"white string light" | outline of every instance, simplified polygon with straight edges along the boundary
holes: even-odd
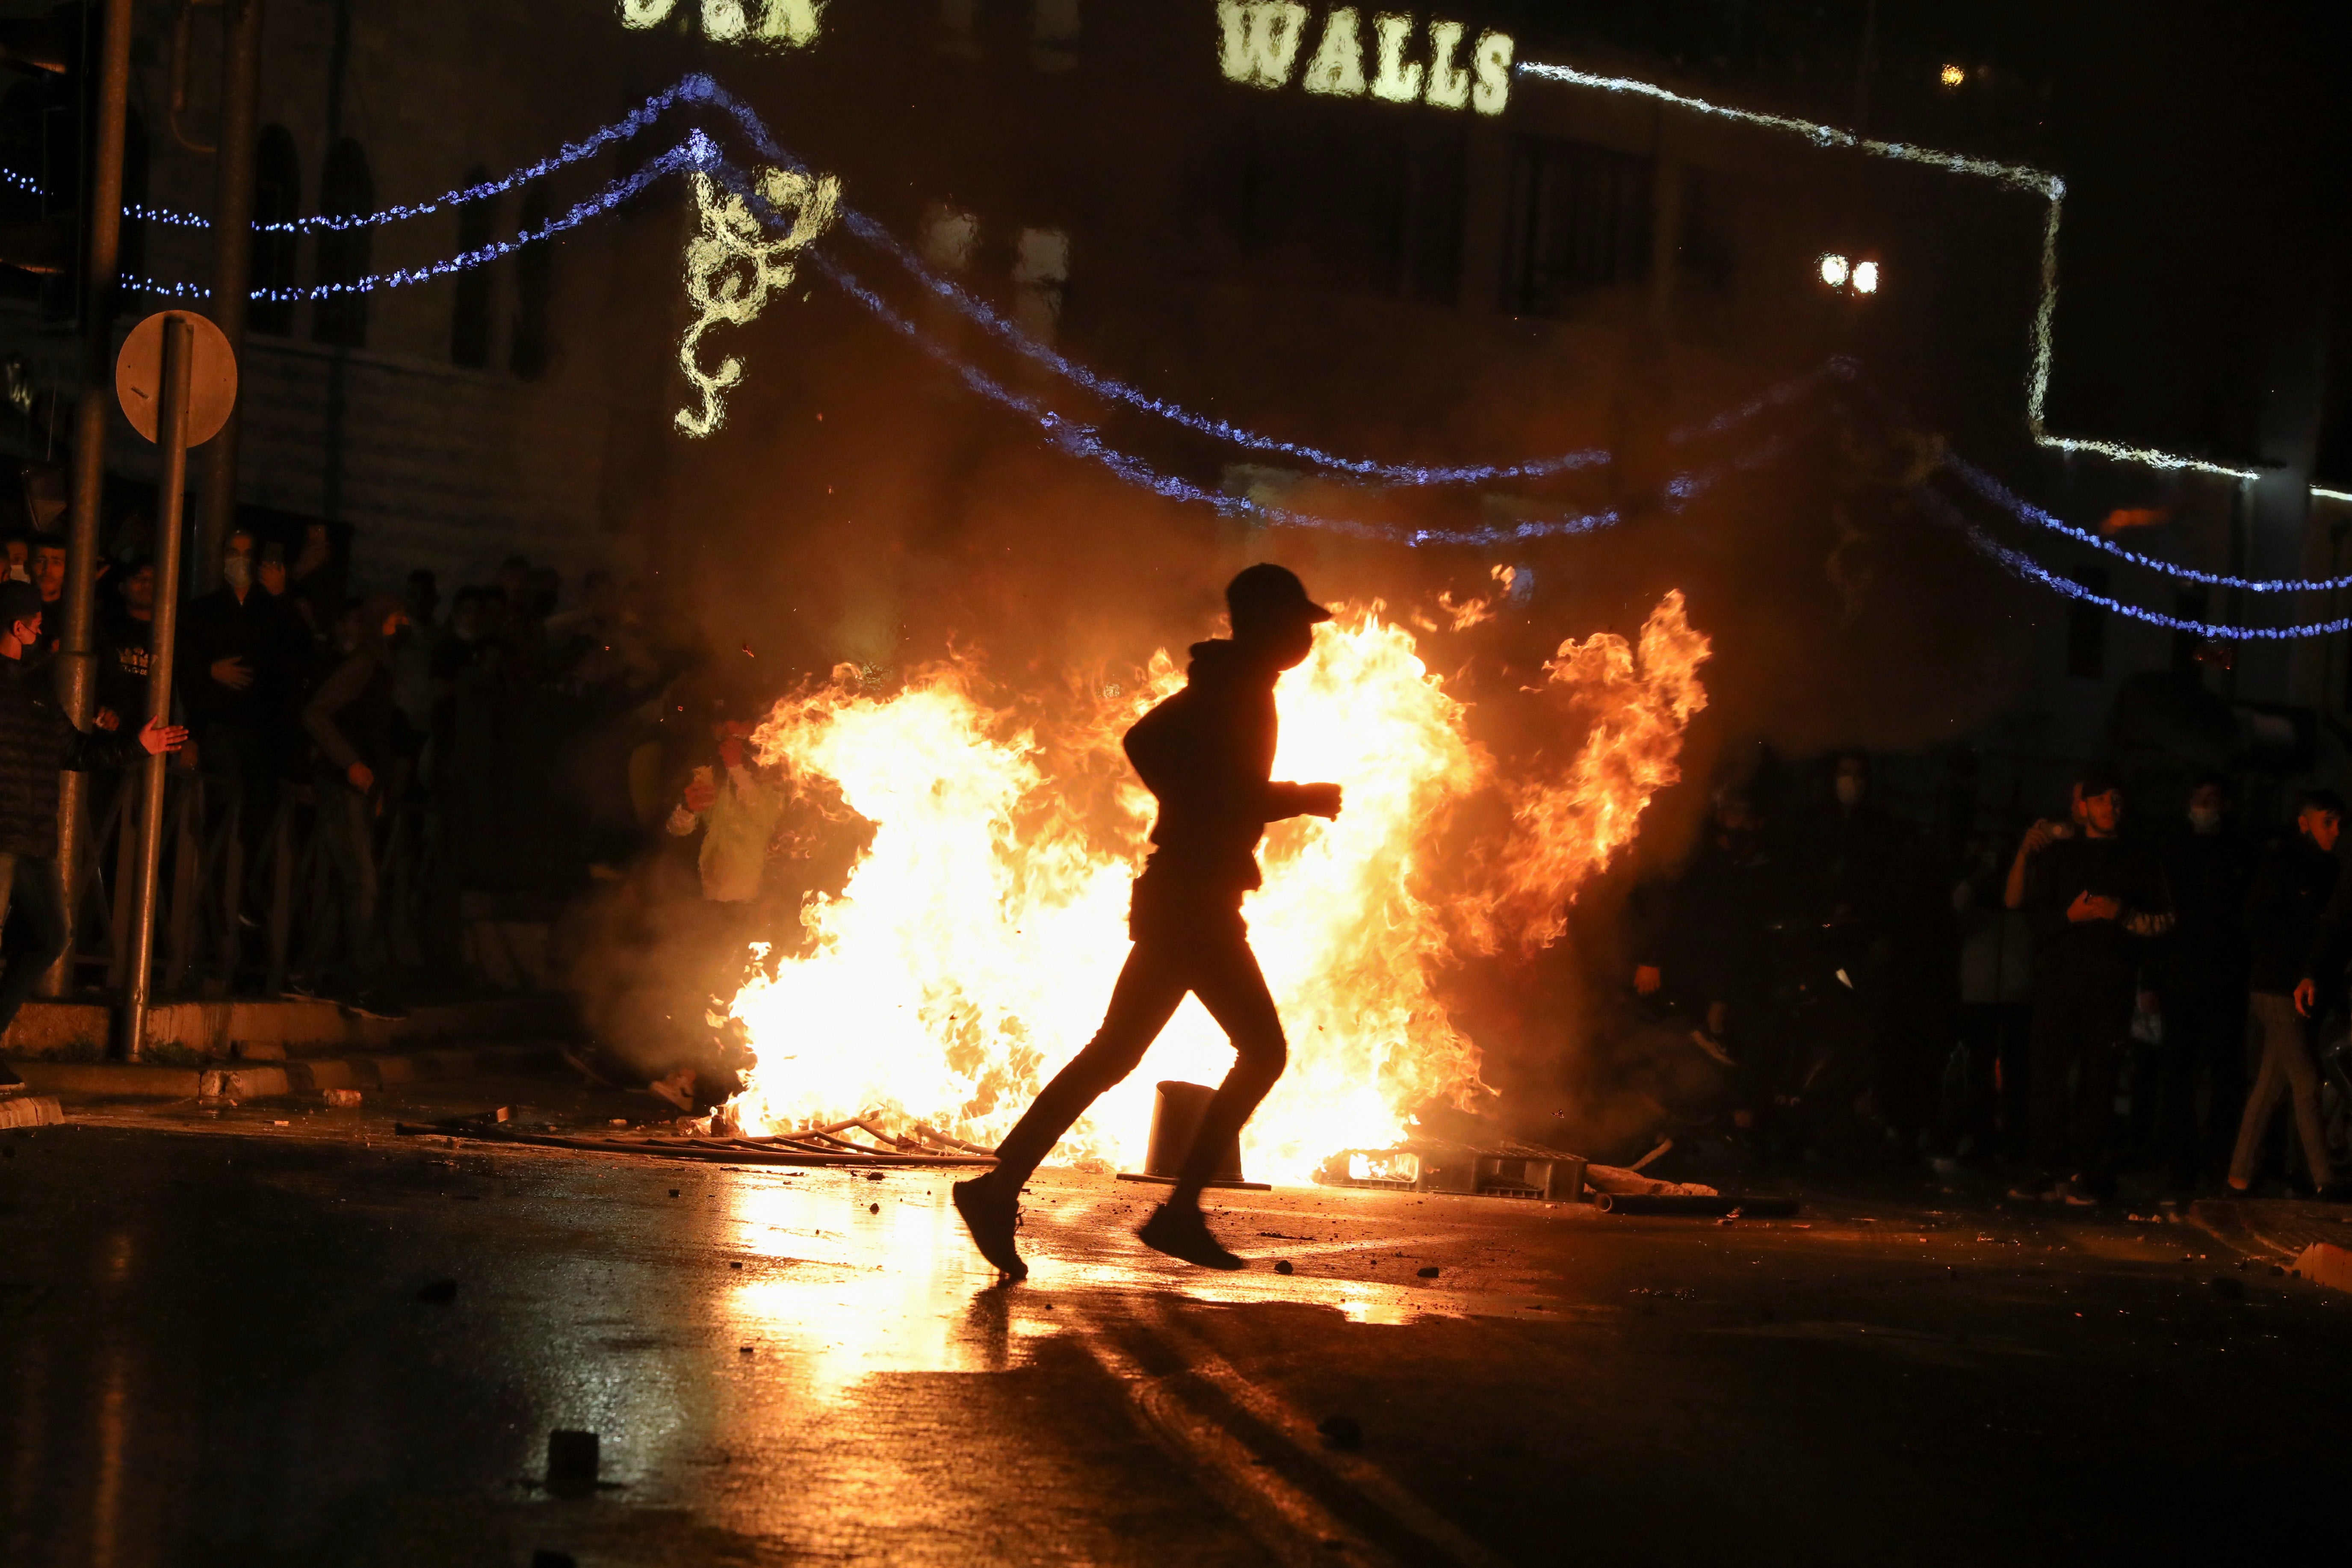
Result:
[[[2053,450],[2088,453],[2164,470],[2194,472],[2242,480],[2259,478],[2259,471],[2111,441],[2052,435],[2046,427],[2044,411],[2053,354],[2054,315],[2058,289],[2058,242],[2065,184],[2062,176],[2032,167],[1863,137],[1847,131],[1799,119],[1738,109],[1678,93],[1647,81],[1580,71],[1566,66],[1523,60],[1516,68],[1519,74],[1561,84],[1640,97],[1702,115],[1798,136],[1825,149],[1843,150],[1990,181],[2043,198],[2048,203],[2042,246],[2042,287],[2032,330],[2032,361],[2026,386],[2028,432],[2036,444]]]

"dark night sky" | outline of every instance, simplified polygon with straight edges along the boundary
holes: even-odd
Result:
[[[2283,460],[2298,430],[2307,437],[2326,338],[2338,342],[2322,466],[2352,470],[2352,268],[2347,259],[2352,8],[2315,0],[2231,6],[2168,0],[1990,0],[1940,5],[1884,0],[1507,0],[1494,8],[1522,28],[1522,55],[1556,59],[1611,48],[1678,60],[1681,72],[1730,101],[1866,127],[1874,134],[2048,166],[2069,180],[2053,424],[2231,460]],[[1954,93],[1936,80],[1947,60],[1982,73]],[[1874,37],[1864,111],[1864,34]]]

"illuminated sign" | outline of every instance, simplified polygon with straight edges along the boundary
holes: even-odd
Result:
[[[795,275],[792,254],[809,247],[833,222],[839,205],[839,181],[834,176],[818,177],[793,170],[771,168],[761,171],[756,188],[776,219],[791,215],[791,227],[772,241],[740,194],[720,195],[716,181],[699,171],[692,178],[702,228],[685,253],[688,298],[700,313],[681,339],[678,359],[685,374],[703,394],[702,410],[679,409],[675,416],[676,426],[690,437],[708,437],[723,422],[725,411],[719,395],[742,380],[742,362],[730,355],[709,373],[702,368],[698,352],[702,335],[718,323],[746,325],[760,314],[770,294],[791,287]]]
[[[700,0],[701,23],[706,35],[714,41],[747,41],[794,47],[811,44],[817,37],[825,0]],[[640,29],[653,27],[667,20],[677,7],[680,0],[620,0],[621,17],[625,26]]]
[[[1221,68],[1226,79],[1269,90],[1287,88],[1295,78],[1307,92],[1327,96],[1372,98],[1394,103],[1421,102],[1441,108],[1499,115],[1508,101],[1515,44],[1510,35],[1484,31],[1465,49],[1465,24],[1433,17],[1422,26],[1410,13],[1376,12],[1367,23],[1358,6],[1332,5],[1324,16],[1311,51],[1307,48],[1313,13],[1296,0],[1220,0]]]

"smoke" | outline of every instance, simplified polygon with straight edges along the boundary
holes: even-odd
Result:
[[[1739,356],[1665,345],[1640,300],[1619,301],[1571,324],[1475,318],[1267,289],[1189,303],[1100,300],[1065,321],[1065,352],[1224,418],[1330,448],[1402,462],[1506,459],[1600,445],[1616,455],[1606,467],[1483,493],[1379,491],[1300,475],[1229,470],[1232,452],[1085,401],[968,333],[959,350],[1153,461],[1206,484],[1275,486],[1286,511],[1396,528],[1399,541],[1259,525],[1151,497],[1040,441],[1033,428],[981,401],[821,284],[772,306],[744,355],[727,430],[669,460],[664,521],[647,567],[697,616],[729,689],[770,701],[848,664],[878,688],[954,651],[979,654],[996,681],[1041,692],[1129,670],[1222,628],[1221,584],[1250,560],[1281,560],[1324,599],[1383,604],[1423,632],[1423,658],[1471,707],[1475,736],[1508,773],[1580,742],[1557,711],[1528,697],[1565,640],[1611,631],[1632,641],[1660,598],[1677,589],[1715,651],[1679,762],[1683,781],[1652,801],[1634,849],[1583,888],[1559,942],[1539,952],[1467,960],[1445,989],[1514,1124],[1540,1136],[1565,1109],[1599,1153],[1655,1124],[1666,1102],[1698,1092],[1616,1016],[1627,957],[1616,935],[1628,890],[1685,852],[1716,780],[1761,746],[1795,756],[1838,745],[1907,751],[1956,740],[1987,720],[2021,677],[2024,592],[1909,511],[1902,497],[1917,449],[1845,407],[1835,381],[1725,431],[1678,437],[1813,364],[1807,344],[1764,327]],[[741,978],[744,940],[794,943],[797,898],[839,888],[854,852],[844,826],[801,801],[788,830],[790,879],[756,910],[715,912],[701,904],[684,840],[660,844],[593,914],[579,970],[591,1017],[614,1044],[656,1068],[711,1036],[702,1014]],[[1412,530],[1509,527],[1605,513],[1615,527],[1481,547],[1402,543]],[[1672,481],[1702,470],[1720,477],[1685,501]],[[1489,604],[1466,621],[1441,602]]]

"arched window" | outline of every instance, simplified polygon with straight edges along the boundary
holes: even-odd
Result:
[[[280,124],[263,127],[257,142],[253,211],[257,225],[289,224],[301,216],[299,155],[292,134]],[[299,236],[296,231],[257,227],[253,238],[250,258],[250,286],[256,289],[289,290],[297,286]],[[249,304],[248,325],[256,331],[285,336],[292,331],[294,308],[292,300],[256,299]]]
[[[319,210],[322,217],[356,216],[373,212],[375,202],[365,153],[357,142],[345,137],[330,150],[322,172]],[[362,225],[345,228],[321,228],[316,247],[316,278],[320,286],[355,283],[369,272],[372,230]],[[366,336],[366,297],[353,291],[327,295],[314,303],[311,336],[316,342],[344,347],[363,347]]]
[[[449,354],[454,364],[478,369],[489,364],[492,327],[494,269],[478,266],[457,275]],[[463,205],[457,210],[457,247],[461,255],[473,253],[490,244],[495,237],[499,202],[495,195]],[[478,165],[466,172],[464,184],[469,188],[488,180],[488,170]]]
[[[532,380],[544,375],[552,363],[553,240],[542,239],[526,246],[520,253],[514,271],[517,291],[510,366],[515,375]],[[525,197],[520,213],[518,238],[530,237],[548,222],[551,210],[542,188],[534,188]]]

